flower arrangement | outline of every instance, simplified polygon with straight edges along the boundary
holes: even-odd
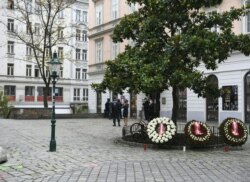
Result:
[[[150,121],[147,126],[147,133],[152,142],[157,143],[163,143],[167,142],[172,139],[176,132],[176,127],[173,121],[168,118],[164,117],[158,117],[160,118],[156,118]]]
[[[207,144],[210,140],[212,136],[212,134],[211,130],[206,123],[201,122],[199,121],[194,120],[190,121],[185,125],[184,132],[187,138],[187,139],[191,145],[202,145]]]
[[[221,124],[219,128],[220,134],[226,144],[233,146],[239,146],[243,145],[247,141],[248,135],[248,131],[246,125],[241,120],[234,118],[226,118]]]

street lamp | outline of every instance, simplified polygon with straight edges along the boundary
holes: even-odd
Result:
[[[52,79],[52,85],[53,83],[52,91],[52,110],[51,127],[51,136],[50,147],[49,151],[51,152],[55,152],[56,150],[55,130],[55,125],[56,121],[55,116],[55,89],[56,79],[58,76],[57,74],[59,73],[61,64],[58,59],[57,57],[57,53],[55,52],[54,51],[52,60],[47,64],[49,64],[50,76]]]

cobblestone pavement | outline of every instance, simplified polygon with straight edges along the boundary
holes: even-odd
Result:
[[[56,127],[57,152],[48,152],[51,132],[50,120],[8,120],[0,119],[0,145],[8,150],[8,162],[0,165],[0,181],[16,182],[23,181],[27,182],[32,181],[67,182],[83,181],[94,182],[144,182],[165,181],[169,182],[194,181],[200,182],[205,181],[217,182],[225,181],[240,182],[238,181],[250,182],[250,141],[241,148],[232,149],[227,152],[223,152],[223,148],[198,151],[187,150],[185,153],[181,150],[152,149],[148,148],[145,152],[143,147],[133,146],[115,142],[118,137],[121,137],[122,131],[122,127],[112,127],[112,121],[107,119],[83,119],[57,120]]]

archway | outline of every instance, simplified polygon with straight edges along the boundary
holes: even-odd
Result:
[[[216,98],[212,95],[208,95],[206,99],[206,120],[210,122],[218,122],[218,98]],[[218,78],[214,75],[210,75],[209,77],[208,75],[208,79],[207,77],[209,83],[212,84],[218,88]]]
[[[246,123],[250,123],[250,71],[248,72],[247,72],[244,78],[244,89],[245,87],[244,91],[245,89],[244,93],[245,99],[244,98],[245,102],[245,108],[244,106],[245,110],[244,108],[245,112],[245,121]]]

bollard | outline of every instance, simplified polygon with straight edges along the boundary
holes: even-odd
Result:
[[[143,144],[144,150],[145,152],[147,149],[147,144]]]
[[[228,152],[229,151],[229,147],[227,146],[224,147],[224,152]]]
[[[186,152],[186,146],[183,146],[183,152]]]

